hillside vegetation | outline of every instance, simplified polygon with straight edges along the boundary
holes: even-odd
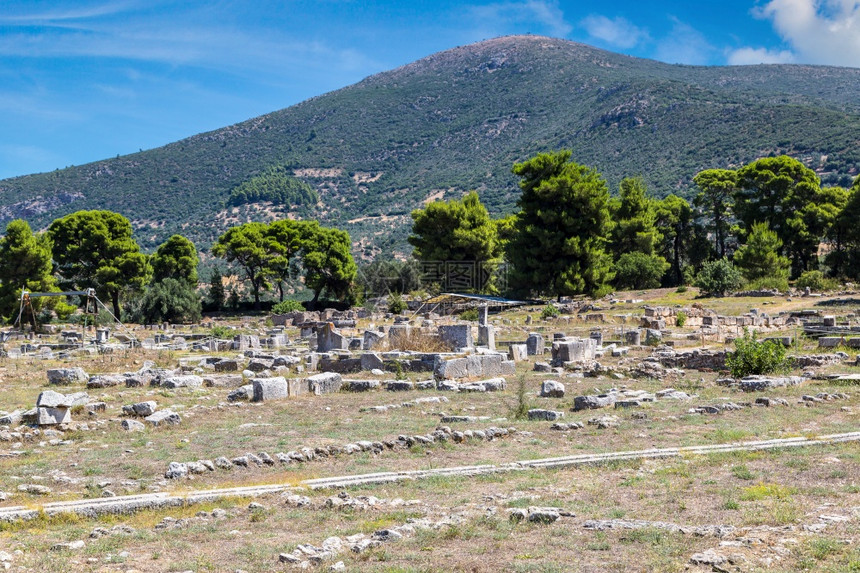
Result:
[[[493,216],[513,211],[519,192],[510,166],[541,151],[569,148],[578,163],[592,166],[605,175],[613,192],[623,177],[639,175],[656,195],[693,195],[692,177],[703,168],[736,168],[762,156],[789,154],[817,171],[825,183],[849,184],[860,167],[860,70],[812,66],[697,67],[673,65],[623,56],[567,41],[533,36],[504,37],[446,51],[280,111],[151,150],[56,171],[0,181],[0,224],[21,216],[40,229],[56,218],[79,209],[110,209],[130,218],[143,249],[150,250],[176,232],[206,248],[229,226],[250,220],[309,216],[350,231],[358,257],[371,257],[380,251],[405,250],[411,211],[430,198],[451,198],[475,188]],[[267,184],[279,177],[290,184],[281,195]]]

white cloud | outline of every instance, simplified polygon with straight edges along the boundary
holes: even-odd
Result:
[[[860,0],[771,0],[755,12],[758,16],[771,20],[776,31],[793,49],[796,55],[796,60],[808,63],[860,67]]]
[[[542,29],[533,31],[559,37],[566,37],[572,30],[572,26],[566,22],[563,11],[559,8],[557,0],[524,0],[518,1],[501,2],[478,6],[472,6],[469,10],[477,25],[489,36],[493,36],[508,33],[512,27],[520,28],[524,24],[537,24]]]
[[[276,31],[254,30],[248,31],[225,24],[212,25],[211,21],[223,21],[216,8],[192,8],[180,17],[140,15],[132,2],[117,2],[76,10],[0,16],[0,24],[6,24],[8,31],[0,35],[0,56],[13,56],[29,58],[56,58],[87,57],[136,60],[178,66],[194,66],[245,75],[264,73],[271,75],[288,68],[337,70],[341,72],[365,74],[380,70],[385,67],[353,49],[338,49],[320,42],[310,42],[281,35]]]
[[[729,52],[727,59],[728,65],[742,65],[773,64],[792,63],[796,60],[794,54],[788,50],[771,50],[764,48],[759,48],[743,47]]]
[[[715,49],[698,30],[674,17],[670,16],[673,26],[671,32],[664,38],[659,41],[655,54],[655,58],[663,62],[693,65],[703,65],[709,63]]]
[[[647,31],[634,25],[623,17],[618,17],[611,19],[602,15],[590,15],[582,20],[581,24],[592,38],[605,42],[611,46],[625,49],[631,48],[648,39]]]

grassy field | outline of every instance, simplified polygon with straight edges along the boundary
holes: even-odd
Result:
[[[477,476],[450,476],[347,489],[347,497],[374,496],[379,501],[367,507],[328,507],[325,500],[339,491],[306,491],[310,504],[298,505],[282,494],[97,518],[43,515],[29,522],[0,523],[0,559],[19,571],[272,571],[292,568],[277,557],[307,543],[319,547],[328,537],[366,534],[416,521],[415,531],[357,554],[347,549],[313,567],[322,571],[341,560],[347,571],[655,571],[712,570],[690,558],[711,549],[727,559],[717,567],[733,571],[860,571],[860,447],[850,443],[764,452],[721,453],[550,470],[532,470]],[[600,359],[615,373],[593,376],[573,371],[543,375],[532,371],[533,359],[520,363],[505,392],[479,394],[434,391],[341,393],[235,405],[225,401],[230,388],[175,389],[114,387],[88,391],[92,399],[107,402],[107,412],[91,415],[76,410],[74,420],[87,426],[57,433],[10,427],[0,434],[0,490],[7,494],[2,506],[38,507],[45,502],[153,492],[173,492],[259,484],[296,484],[307,478],[509,462],[565,455],[726,443],[857,431],[859,419],[856,387],[817,376],[797,386],[747,394],[714,383],[726,373],[689,370],[672,378],[630,378],[625,372],[653,351],[642,346],[624,357]],[[526,331],[585,333],[598,326],[607,334],[621,326],[632,327],[646,304],[687,306],[695,302],[727,315],[757,307],[771,313],[819,306],[825,314],[853,315],[856,305],[830,306],[825,299],[694,299],[694,293],[655,291],[618,296],[644,302],[604,306],[609,322],[596,325],[575,317],[540,322],[538,308],[493,315],[501,340],[523,340]],[[444,442],[293,463],[220,469],[177,481],[163,478],[169,463],[278,452],[426,434],[438,427],[442,415],[488,417],[479,421],[447,424],[457,431],[516,426],[517,433],[490,441]],[[47,390],[46,368],[79,364],[90,374],[134,371],[149,359],[168,369],[196,353],[134,350],[67,361],[29,359],[0,359],[0,411],[32,407],[40,391]],[[691,400],[660,399],[637,408],[570,412],[575,395],[603,393],[613,388],[653,392],[670,387],[689,393]],[[182,415],[181,425],[127,433],[120,427],[122,405],[151,400]],[[526,385],[525,406],[565,411],[564,422],[584,422],[584,428],[558,432],[549,422],[515,419],[518,379]],[[513,522],[508,510],[531,506],[553,506],[570,513],[551,523]],[[786,399],[788,406],[748,407],[716,414],[691,414],[690,408],[734,402],[743,406],[764,395]],[[425,403],[378,412],[361,412],[363,408],[444,395],[449,402]],[[556,379],[566,386],[565,398],[540,398],[537,391],[544,379]],[[587,421],[606,414],[618,416],[618,426],[601,430]],[[695,534],[694,528],[727,525],[735,529],[721,536]],[[802,395],[846,393],[849,398],[809,403]],[[818,373],[860,373],[859,367],[845,364],[818,369]],[[50,487],[47,496],[19,491],[27,483]],[[817,353],[813,340],[803,340],[792,352]],[[80,539],[80,549],[51,548]],[[53,389],[68,393],[83,390],[83,384]],[[429,378],[426,373],[406,375],[415,381]],[[90,537],[95,528],[107,529],[107,535]],[[595,528],[593,520],[616,520]],[[695,330],[668,327],[681,335]]]

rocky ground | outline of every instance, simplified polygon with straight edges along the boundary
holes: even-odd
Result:
[[[111,335],[60,325],[51,336],[6,339],[0,366],[0,567],[21,571],[264,571],[297,569],[363,571],[860,571],[860,470],[858,378],[852,331],[860,302],[851,295],[696,299],[693,294],[662,290],[561,305],[559,318],[542,319],[540,306],[489,314],[498,354],[481,348],[478,324],[423,313],[400,318],[366,313],[293,316],[280,328],[270,316],[231,318],[192,327],[112,329]],[[735,380],[725,370],[725,351],[745,327],[789,343],[796,367],[778,376]],[[470,324],[472,348],[457,350],[437,338],[463,334],[456,324]],[[835,343],[802,334],[818,328]],[[121,345],[130,336],[144,343],[136,349]]]

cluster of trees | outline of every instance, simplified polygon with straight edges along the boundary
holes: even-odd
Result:
[[[145,323],[164,321],[180,322],[200,320],[202,304],[197,290],[199,257],[195,245],[185,237],[174,234],[151,255],[143,253],[134,238],[130,220],[112,211],[97,210],[77,212],[53,221],[45,232],[34,233],[25,220],[10,221],[0,242],[0,316],[7,320],[17,318],[22,289],[32,292],[83,291],[93,287],[99,299],[110,302],[114,316]],[[261,291],[277,284],[282,302],[285,282],[301,280],[314,293],[314,302],[323,293],[341,299],[348,296],[357,271],[350,252],[350,239],[346,232],[321,226],[315,221],[282,220],[271,223],[248,223],[226,230],[212,247],[212,253],[236,265],[249,285],[255,304],[259,308]],[[50,310],[61,316],[71,314],[76,308],[59,297],[32,299],[33,313]],[[224,304],[225,294],[221,274],[216,270],[212,274],[210,294],[216,308]],[[231,296],[238,302],[235,290]]]
[[[571,151],[542,153],[512,168],[520,179],[519,212],[502,219],[492,220],[474,192],[459,200],[433,203],[412,213],[413,225],[409,241],[414,247],[413,256],[422,261],[507,261],[510,292],[522,296],[549,294],[560,296],[584,293],[597,296],[616,289],[676,286],[692,282],[701,270],[736,271],[753,286],[785,288],[791,279],[824,268],[831,276],[860,278],[860,228],[850,222],[860,215],[860,176],[850,189],[822,186],[815,173],[797,160],[786,156],[759,159],[737,170],[713,169],[700,172],[694,179],[700,191],[692,203],[673,194],[659,200],[650,196],[641,178],[624,178],[617,196],[612,198],[605,181],[597,171],[571,161]],[[823,260],[817,254],[822,243],[830,250]],[[493,283],[480,286],[492,292]]]
[[[271,223],[249,222],[229,229],[221,235],[212,247],[212,254],[235,264],[241,271],[245,281],[249,284],[256,308],[260,307],[261,291],[277,286],[280,300],[284,301],[285,285],[302,278],[305,286],[313,291],[312,305],[316,303],[324,291],[329,298],[343,300],[349,298],[357,269],[351,253],[351,242],[348,232],[339,229],[323,227],[316,221],[279,220]]]
[[[117,318],[121,316],[120,299],[127,293],[145,291],[145,295],[129,309],[139,319],[200,318],[200,303],[194,292],[197,282],[198,253],[192,242],[179,235],[172,236],[150,256],[143,253],[133,237],[131,224],[124,216],[112,212],[95,210],[77,212],[53,221],[45,232],[34,233],[26,221],[14,220],[7,225],[4,237],[0,241],[0,314],[5,318],[15,318],[20,306],[21,291],[42,292],[81,291],[94,287],[98,297],[111,303],[113,313]],[[59,298],[32,299],[33,312],[52,310],[61,316],[71,313],[76,308]],[[187,301],[186,307],[178,310],[171,304],[166,316],[159,312],[160,293],[168,292]]]

